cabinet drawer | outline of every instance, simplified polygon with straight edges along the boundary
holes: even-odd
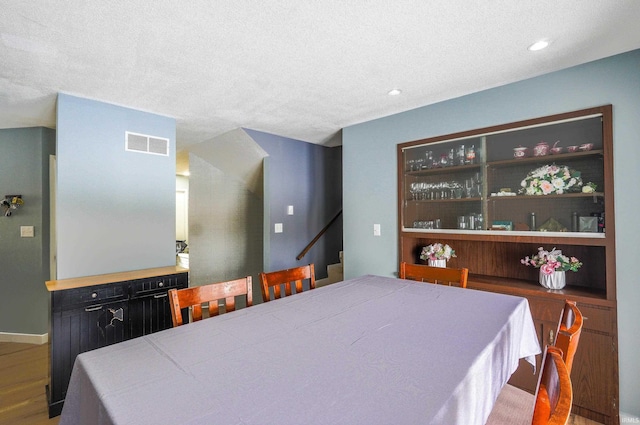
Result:
[[[529,304],[532,315],[534,319],[549,322],[558,323],[562,313],[564,302],[559,300],[545,299],[533,297],[528,297]]]
[[[52,311],[58,311],[66,310],[81,306],[121,300],[126,299],[128,296],[124,285],[112,284],[108,285],[100,285],[57,291],[52,293]]]
[[[158,292],[164,292],[169,289],[186,287],[186,274],[177,274],[175,275],[160,276],[152,278],[136,280],[130,282],[131,297],[140,297],[149,295]]]
[[[613,333],[612,326],[613,320],[610,307],[587,304],[578,302],[577,306],[583,315],[584,319],[583,324],[583,329],[587,329],[608,334]],[[548,300],[532,297],[528,298],[532,315],[536,320],[540,320],[557,323],[561,316],[564,302],[557,300]]]
[[[578,303],[577,306],[583,315],[583,330],[586,329],[593,330],[609,334],[613,334],[612,324],[614,323],[611,309],[607,307]]]

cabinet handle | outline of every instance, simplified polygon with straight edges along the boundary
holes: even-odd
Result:
[[[164,285],[164,283],[163,282],[159,282],[158,285],[158,287],[163,287]]]
[[[549,345],[552,345],[554,341],[554,332],[553,330],[549,330]]]
[[[166,293],[161,293],[163,294],[158,294],[154,295],[154,298],[157,299],[167,297],[168,294]]]
[[[100,310],[102,309],[102,306],[96,306],[92,307],[89,307],[85,308],[85,312],[88,312]]]
[[[93,299],[97,298],[98,294],[95,292],[94,291],[91,295],[91,299],[92,297]]]

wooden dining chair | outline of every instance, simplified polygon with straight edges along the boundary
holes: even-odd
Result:
[[[566,425],[569,420],[573,398],[572,384],[561,350],[553,346],[546,346],[535,396],[511,385],[505,385],[499,396],[485,425]]]
[[[253,303],[252,286],[252,276],[247,277],[230,281],[221,282],[181,289],[172,289],[168,291],[172,319],[174,327],[181,326],[184,322],[182,310],[189,307],[191,308],[191,313],[192,321],[198,321],[203,319],[202,306],[207,304],[209,317],[217,316],[222,308],[223,312],[229,312],[235,310],[236,297],[240,297],[244,296],[246,301],[246,307],[250,307]]]
[[[564,306],[558,325],[555,337],[554,346],[560,349],[563,353],[563,358],[570,374],[571,372],[574,358],[577,348],[583,324],[583,316],[581,312],[578,308],[575,301],[566,300]]]
[[[309,280],[309,289],[315,289],[315,278],[314,263],[309,265],[278,271],[260,273],[260,277],[263,301],[267,302],[271,300],[270,292],[273,292],[273,299],[278,299],[284,296],[288,296],[292,295],[292,283],[295,283],[295,293],[303,292],[303,280]],[[282,287],[284,287],[284,295],[282,295]]]
[[[411,264],[405,262],[401,262],[399,276],[402,279],[406,279],[452,286],[457,286],[466,289],[468,276],[468,268],[449,268],[433,267],[425,265]]]

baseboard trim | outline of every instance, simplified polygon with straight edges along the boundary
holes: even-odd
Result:
[[[10,333],[6,332],[0,332],[0,342],[5,342],[24,343],[35,344],[39,345],[44,344],[48,342],[48,333],[43,334],[39,335],[35,334]]]

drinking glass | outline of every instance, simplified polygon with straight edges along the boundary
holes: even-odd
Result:
[[[466,156],[465,160],[466,164],[475,164],[476,160],[476,150],[474,145],[472,145],[466,148]]]
[[[475,220],[476,219],[475,229],[478,230],[482,230],[484,229],[484,225],[483,214],[479,213],[480,214],[476,214]]]
[[[466,229],[468,228],[467,223],[467,217],[465,216],[458,216],[458,229]]]
[[[427,151],[425,155],[425,164],[427,169],[433,168],[434,164],[433,156],[433,152],[431,151]]]
[[[474,190],[476,186],[474,180],[471,178],[465,180],[465,189],[466,197],[469,198],[473,197],[475,194],[475,190]]]
[[[466,160],[465,147],[464,145],[459,145],[456,154],[457,164],[460,165],[464,165]]]
[[[476,228],[476,215],[473,213],[466,217],[467,225],[469,230],[475,230]]]
[[[419,187],[419,183],[414,182],[410,184],[410,186],[409,191],[411,195],[411,200],[417,200],[418,198]]]

